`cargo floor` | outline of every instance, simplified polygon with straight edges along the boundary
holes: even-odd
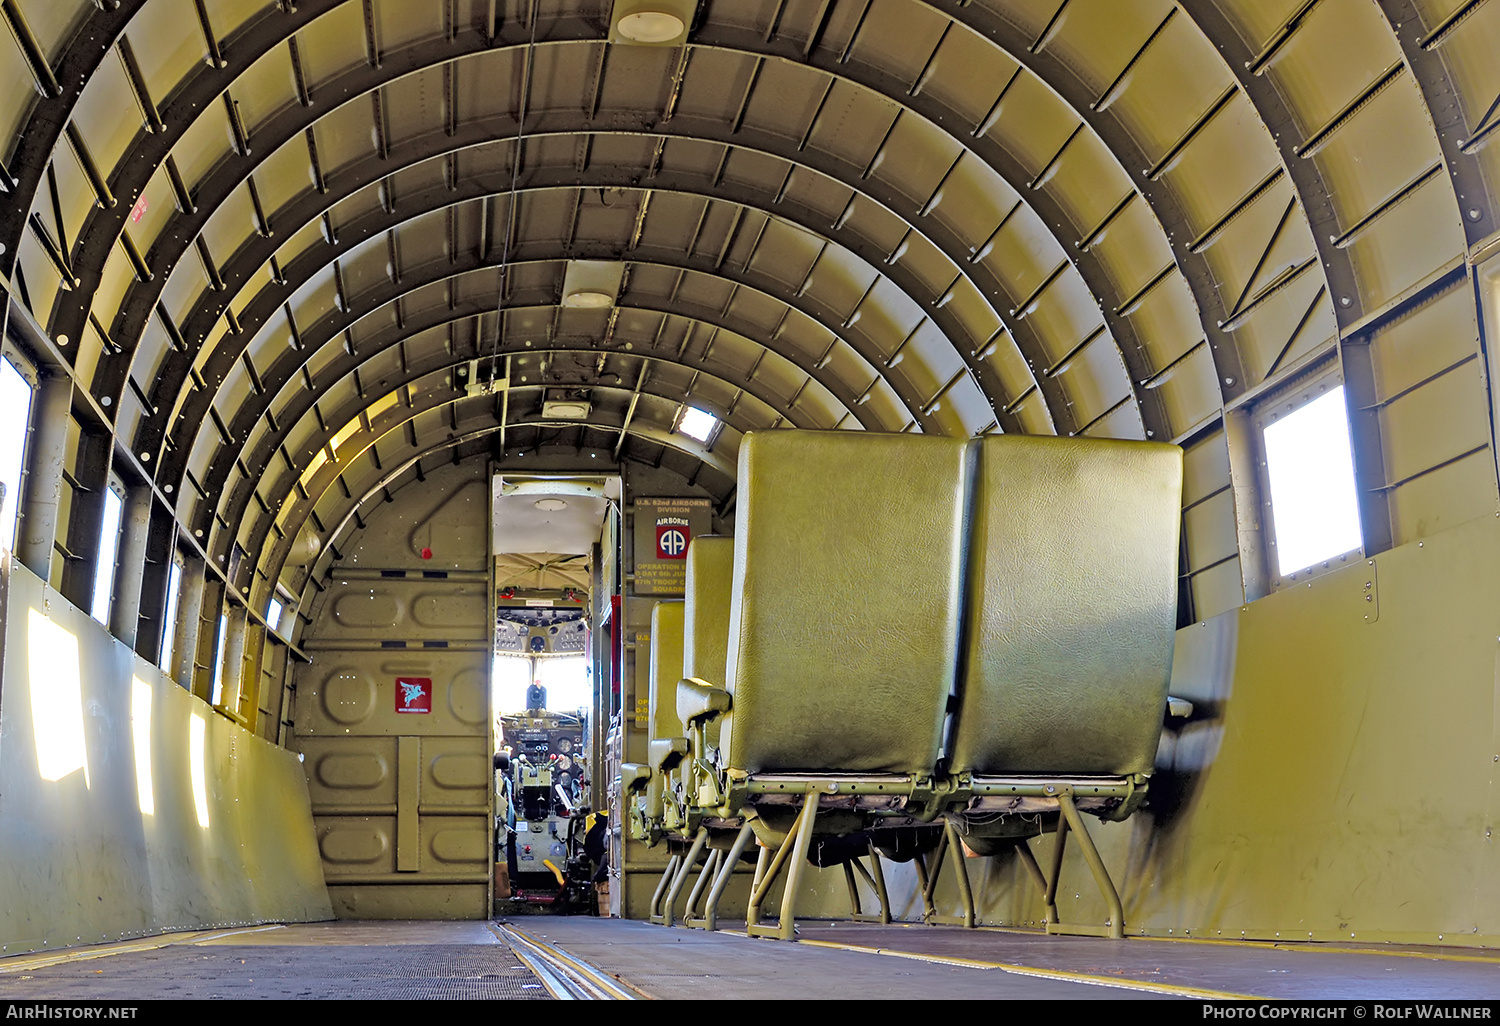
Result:
[[[639,996],[667,999],[1010,999],[1231,998],[1395,1000],[1500,999],[1500,953],[1460,949],[1335,948],[1327,945],[1050,937],[1018,931],[812,921],[799,924],[798,943],[749,939],[730,922],[719,933],[583,917],[529,916],[490,924],[478,922],[336,922],[188,934],[0,960],[0,1000],[56,999],[79,1000],[354,998],[546,999],[554,989],[533,971],[570,962]]]

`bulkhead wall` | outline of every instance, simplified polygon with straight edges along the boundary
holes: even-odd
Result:
[[[492,644],[489,556],[490,491],[484,459],[442,465],[368,512],[356,531],[337,550],[303,638],[312,663],[297,666],[296,748],[304,754],[319,847],[335,911],[347,918],[483,918],[488,914],[493,821],[489,679]]]
[[[3,674],[0,678],[0,956],[184,930],[331,919],[332,912],[317,855],[308,794],[297,756],[255,736],[180,687],[6,554],[3,567]]]

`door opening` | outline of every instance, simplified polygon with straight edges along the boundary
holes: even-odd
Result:
[[[608,870],[604,849],[608,832],[606,810],[596,807],[594,771],[600,707],[598,605],[609,608],[609,595],[599,595],[597,555],[618,514],[619,478],[494,476],[492,491],[494,633],[491,701],[494,727],[495,851],[494,891],[497,908],[514,901],[569,912],[598,912],[595,881]]]

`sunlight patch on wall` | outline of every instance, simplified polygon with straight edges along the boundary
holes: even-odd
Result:
[[[154,815],[154,795],[152,775],[151,724],[153,693],[151,685],[135,676],[132,680],[131,724],[139,810],[144,815]]]
[[[191,780],[196,812],[199,826],[206,829],[210,824],[206,774],[206,722],[203,716],[195,712],[190,716],[189,725],[190,730],[189,747]]]
[[[39,773],[44,780],[57,781],[81,768],[88,787],[89,777],[82,710],[78,638],[35,608],[28,610],[29,681],[33,726]]]

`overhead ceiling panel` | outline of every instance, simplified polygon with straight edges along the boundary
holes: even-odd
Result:
[[[686,47],[607,42],[613,4],[565,0],[489,5],[339,2],[293,10],[255,0],[209,1],[147,0],[137,12],[17,0],[55,70],[88,28],[117,17],[126,43],[53,101],[39,99],[19,50],[0,46],[0,156],[25,193],[0,223],[0,266],[50,332],[72,336],[74,378],[115,415],[118,439],[180,503],[186,537],[254,543],[268,530],[263,504],[288,503],[284,532],[246,583],[272,581],[311,508],[330,530],[401,463],[474,431],[461,453],[487,453],[505,415],[506,449],[595,444],[730,486],[733,449],[742,431],[779,424],[969,433],[986,430],[1203,433],[1246,388],[1280,380],[1355,328],[1454,271],[1485,232],[1500,148],[1452,136],[1483,132],[1494,101],[1494,5],[1481,5],[1422,47],[1379,6],[1355,0],[1218,0],[953,4],[890,0],[824,5],[756,2],[703,5]],[[629,267],[613,311],[566,310],[570,260]],[[450,369],[476,358],[514,361],[510,405],[454,389]],[[540,425],[541,385],[566,381],[595,393],[591,425]],[[709,454],[670,428],[689,397],[725,417],[724,440]],[[352,423],[348,466],[312,466],[326,440]],[[1418,4],[1426,32],[1453,6]],[[619,433],[637,386],[637,424]],[[1462,118],[1428,105],[1456,96]],[[132,98],[133,60],[149,109]],[[1407,518],[1435,499],[1401,499]],[[1312,157],[1294,149],[1317,131]],[[370,431],[358,415],[379,401]],[[1414,430],[1398,416],[1381,430]],[[60,287],[77,272],[80,296]]]

